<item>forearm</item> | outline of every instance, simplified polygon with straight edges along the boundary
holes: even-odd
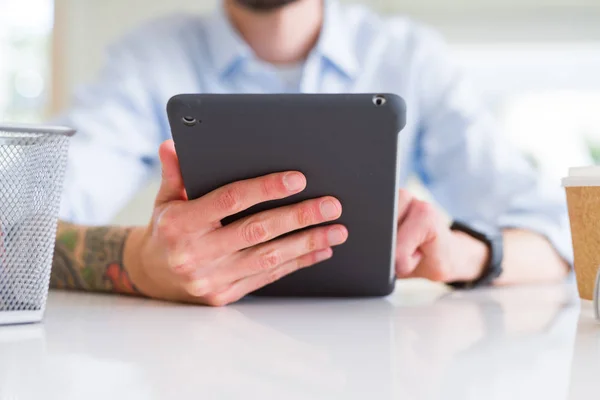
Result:
[[[121,227],[88,227],[59,222],[51,276],[51,284],[52,288],[132,294],[137,294],[137,290],[131,281],[124,267],[124,253],[125,243],[129,233],[129,229]]]
[[[504,285],[533,283],[556,282],[564,278],[568,272],[569,268],[567,264],[558,254],[548,240],[534,232],[522,230],[505,230],[503,237],[504,242],[503,267],[503,274],[495,281],[495,285]],[[458,261],[457,269],[460,273],[459,280],[474,280],[482,274],[489,257],[489,253],[482,242],[460,232],[454,232],[455,257]]]
[[[544,283],[557,282],[565,278],[569,271],[569,267],[567,263],[557,252],[548,240],[541,235],[530,231],[520,230],[507,230],[504,234],[504,253],[503,272],[496,282],[497,285],[503,285],[533,283]]]

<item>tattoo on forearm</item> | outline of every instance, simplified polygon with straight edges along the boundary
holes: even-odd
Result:
[[[55,288],[94,291],[116,292],[130,294],[135,294],[139,293],[131,281],[128,274],[123,265],[123,253],[125,242],[129,232],[127,228],[117,227],[85,227],[64,223],[59,223],[51,277],[51,286]]]

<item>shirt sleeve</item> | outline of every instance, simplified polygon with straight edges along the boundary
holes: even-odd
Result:
[[[452,62],[445,44],[435,33],[423,29],[416,38],[418,81],[421,102],[419,106],[419,134],[415,169],[420,177],[435,199],[453,218],[476,226],[482,224],[529,230],[545,236],[565,260],[572,264],[571,238],[565,196],[558,180],[544,175],[535,169],[522,152],[517,149],[503,133],[482,100]]]
[[[119,210],[124,207],[147,179],[156,160],[161,133],[156,109],[151,90],[153,82],[148,78],[144,60],[148,58],[138,41],[129,39],[113,46],[108,52],[107,62],[98,77],[75,94],[72,106],[65,114],[58,117],[53,123],[69,126],[78,130],[71,142],[60,215],[61,219],[77,223],[93,225],[109,223]]]

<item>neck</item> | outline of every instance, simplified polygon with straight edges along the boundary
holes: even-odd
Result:
[[[251,10],[241,5],[234,0],[225,0],[225,8],[231,22],[259,58],[273,64],[286,64],[300,62],[304,60],[315,45],[320,33],[323,20],[323,0],[299,0],[271,11],[265,12],[259,12]]]

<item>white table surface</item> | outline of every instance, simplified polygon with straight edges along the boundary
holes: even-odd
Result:
[[[229,307],[217,309],[173,304],[117,296],[51,292],[43,324],[0,328],[0,400],[51,399],[338,399],[458,399],[600,399],[600,325],[595,323],[588,305],[579,301],[572,285],[528,287],[450,293],[445,287],[420,281],[401,283],[395,293],[386,299],[348,300],[315,300],[250,299]]]

